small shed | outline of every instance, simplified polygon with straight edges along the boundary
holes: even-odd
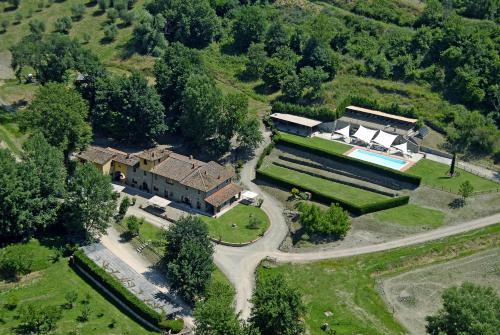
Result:
[[[274,113],[269,116],[273,121],[277,129],[290,133],[292,133],[303,136],[310,136],[317,131],[317,127],[323,122],[316,120],[307,118],[290,114]]]

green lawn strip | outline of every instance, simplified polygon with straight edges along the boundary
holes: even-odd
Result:
[[[331,153],[338,154],[342,154],[352,148],[352,146],[334,141],[327,140],[322,138],[314,137],[304,137],[281,132],[280,137],[287,140],[287,141],[299,144],[310,147],[318,148]]]
[[[270,223],[268,217],[261,209],[257,207],[239,204],[218,218],[202,216],[202,220],[207,223],[210,236],[215,239],[233,243],[242,243],[254,240],[261,234],[267,230]],[[252,228],[248,227],[249,221],[251,215],[257,218],[261,223],[258,228]],[[231,226],[236,223],[236,228]]]
[[[441,226],[444,222],[445,214],[438,210],[422,207],[412,204],[401,206],[377,212],[372,215],[379,221],[391,223],[409,227],[427,226],[428,227],[435,228]]]
[[[300,265],[286,264],[275,267],[261,266],[257,272],[259,277],[281,273],[302,292],[307,309],[305,320],[307,325],[312,334],[322,334],[321,325],[326,322],[339,334],[370,334],[375,335],[406,334],[405,329],[394,319],[377,290],[377,280],[382,276],[393,275],[431,264],[465,256],[497,246],[500,238],[500,224],[425,244],[365,255],[334,260],[330,260]],[[323,314],[327,311],[333,311],[333,316],[327,317]]]
[[[359,205],[364,205],[383,200],[388,199],[388,197],[372,192],[346,185],[338,183],[321,178],[312,176],[274,165],[272,165],[263,169],[263,171],[272,175],[278,176],[296,185],[299,189],[302,187],[318,191],[323,194],[327,195]]]
[[[28,303],[34,303],[40,306],[62,306],[62,311],[62,318],[57,324],[56,333],[61,334],[66,334],[78,328],[81,334],[152,334],[124,314],[95,290],[68,266],[68,258],[62,258],[56,262],[49,261],[49,256],[54,253],[48,248],[39,244],[38,241],[33,241],[25,246],[33,251],[36,259],[35,264],[44,263],[45,269],[27,276],[18,283],[0,285],[0,302],[13,298],[19,299],[18,307],[12,312],[2,308],[2,318],[4,322],[0,323],[0,334],[11,334],[19,322],[16,318],[21,307]],[[91,314],[88,322],[78,322],[77,318],[81,315],[83,308],[82,300],[88,295],[90,299],[90,306]],[[65,295],[71,291],[76,291],[78,295],[78,301],[73,309],[63,308],[65,301]],[[115,320],[113,329],[109,326]]]
[[[422,183],[433,187],[450,191],[454,193],[458,193],[460,184],[467,180],[473,185],[475,191],[486,191],[500,189],[500,184],[475,175],[460,169],[456,169],[459,175],[451,178],[447,176],[450,168],[448,165],[443,164],[426,159],[421,159],[420,161],[408,170],[408,172],[422,177]]]

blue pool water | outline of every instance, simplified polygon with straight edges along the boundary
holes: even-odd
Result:
[[[357,149],[347,155],[350,157],[356,158],[361,160],[380,165],[397,170],[399,170],[408,163],[404,160],[391,157],[384,155],[379,154],[361,149]]]

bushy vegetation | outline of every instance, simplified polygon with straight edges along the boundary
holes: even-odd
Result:
[[[208,236],[208,229],[206,225],[199,217],[190,216],[182,218],[168,228],[165,235],[166,243],[166,250],[161,262],[161,267],[171,281],[171,288],[178,291],[186,300],[193,303],[197,300],[204,296],[213,270],[213,263],[212,259],[214,250],[213,246]]]
[[[465,283],[458,287],[453,287],[446,289],[442,296],[443,300],[443,308],[439,310],[437,314],[426,318],[427,322],[426,329],[428,334],[435,335],[442,335],[462,334],[466,335],[479,334],[495,334],[498,330],[500,326],[500,317],[498,312],[500,311],[500,298],[492,287],[483,287],[475,285],[471,283]]]
[[[304,202],[299,202],[296,207],[300,214],[300,223],[305,229],[308,234],[330,235],[339,238],[341,238],[345,236],[350,228],[350,219],[348,213],[336,204],[332,204],[327,210],[323,210],[318,206],[314,204],[308,204]]]

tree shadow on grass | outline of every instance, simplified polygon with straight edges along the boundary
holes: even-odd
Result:
[[[279,91],[279,88],[272,87],[264,83],[260,83],[262,84],[257,85],[254,89],[255,92],[262,95],[269,95],[275,93]]]
[[[448,204],[448,207],[451,209],[458,209],[464,207],[466,203],[464,199],[462,198],[456,198]]]

